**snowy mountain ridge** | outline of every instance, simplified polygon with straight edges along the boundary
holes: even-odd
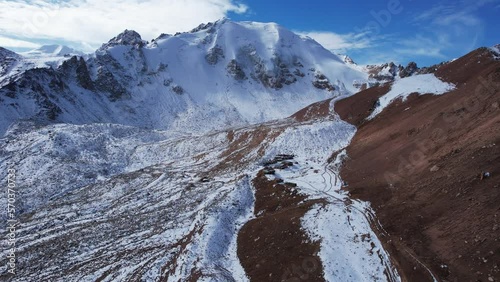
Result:
[[[21,53],[21,55],[25,56],[26,57],[62,57],[67,56],[65,57],[77,55],[81,56],[85,54],[82,52],[67,46],[55,44],[52,45],[44,45],[36,49]]]
[[[45,45],[36,49],[18,54],[14,52],[1,47],[0,48],[0,87],[2,87],[9,83],[18,80],[27,71],[39,68],[58,68],[61,64],[72,56],[85,56],[84,53],[69,47],[61,45]]]
[[[359,84],[368,81],[367,74],[349,67],[339,58],[311,39],[303,38],[274,23],[234,22],[225,19],[214,23],[203,25],[189,32],[172,35],[162,35],[150,43],[145,42],[136,31],[127,30],[107,42],[88,58],[77,57],[67,60],[58,67],[52,67],[46,70],[33,69],[17,77],[1,90],[6,101],[2,103],[2,118],[5,122],[0,127],[0,132],[4,132],[9,124],[18,119],[32,119],[48,122],[66,122],[78,124],[93,122],[107,122],[138,126],[143,128],[170,129],[193,133],[266,121],[285,117],[314,102],[337,96],[350,95],[357,92]],[[79,110],[83,108],[93,109],[92,112]],[[16,104],[26,106],[14,107],[8,105]],[[33,87],[43,91],[32,91]]]

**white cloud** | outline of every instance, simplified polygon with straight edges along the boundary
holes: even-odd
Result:
[[[338,34],[333,32],[319,31],[313,31],[303,32],[299,31],[296,33],[307,36],[313,39],[319,43],[324,47],[329,50],[335,52],[343,52],[356,49],[364,49],[372,47],[372,43],[369,37],[365,36],[365,34],[356,34],[352,33],[346,34]]]
[[[447,57],[445,54],[458,51],[464,53],[479,47],[478,44],[484,33],[485,27],[485,21],[480,15],[479,11],[483,9],[488,9],[487,5],[498,3],[500,0],[462,0],[453,4],[445,5],[439,4],[414,16],[412,22],[421,27],[418,32],[426,36],[418,35],[409,39],[403,40],[396,52],[407,55],[415,55],[445,59]]]
[[[457,3],[447,5],[439,4],[419,14],[413,16],[413,22],[417,23],[419,22],[423,22],[428,25],[430,23],[436,24],[442,26],[448,26],[456,24],[463,24],[467,26],[471,26],[480,25],[482,22],[481,18],[476,12],[480,9],[489,4],[500,2],[500,0],[464,0],[464,1]]]
[[[25,41],[42,40],[62,40],[68,42],[75,42],[79,45],[89,45],[95,47],[105,42],[125,29],[133,29],[140,33],[145,40],[149,40],[158,36],[162,33],[174,33],[178,31],[187,31],[203,22],[215,21],[225,16],[230,12],[244,13],[249,9],[246,5],[239,3],[234,0],[108,0],[71,0],[65,1],[29,0],[17,0],[15,1],[0,1],[0,33],[9,37],[22,37]]]
[[[396,52],[400,54],[406,55],[410,55],[414,57],[419,56],[429,57],[436,58],[445,59],[446,57],[442,52],[440,48],[424,47],[419,47],[421,48],[401,49],[395,49]]]
[[[41,46],[38,44],[27,41],[10,38],[8,37],[0,36],[0,46],[10,48],[36,48]]]
[[[421,56],[439,58],[443,59],[447,57],[442,53],[443,48],[449,47],[449,37],[445,36],[440,36],[431,38],[420,35],[416,35],[415,37],[408,39],[401,40],[399,43],[400,48],[396,48],[394,51],[400,54],[417,56]]]

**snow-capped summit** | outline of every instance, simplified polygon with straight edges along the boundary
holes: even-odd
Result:
[[[347,55],[342,55],[340,56],[344,59],[343,60],[346,64],[357,65],[353,59]]]
[[[405,66],[401,65],[397,65],[393,62],[376,65],[368,65],[361,67],[361,70],[367,72],[370,78],[379,82],[390,82],[399,79],[421,74],[425,74],[434,73],[438,67],[449,62],[443,62],[432,66],[426,67],[418,67],[415,62],[410,62]]]
[[[54,121],[76,123],[106,122],[137,126],[142,128],[173,129],[183,132],[199,133],[211,130],[256,123],[287,117],[302,108],[316,101],[353,94],[358,91],[360,83],[369,80],[366,73],[346,65],[343,60],[312,39],[302,37],[275,23],[237,22],[223,19],[213,23],[203,24],[188,32],[171,35],[162,35],[148,44],[136,31],[126,30],[110,40],[87,58],[61,61],[50,66],[54,71],[32,74],[35,78],[20,77],[8,93],[16,99],[28,99],[31,106],[14,108],[5,104],[1,114],[9,121],[19,118],[44,117]],[[32,91],[36,89],[44,89],[44,99],[39,98],[41,91]],[[40,87],[29,87],[36,82]],[[81,109],[93,109],[91,113]],[[11,91],[20,91],[15,96]]]
[[[67,46],[61,45],[44,45],[36,49],[26,52],[22,53],[23,56],[28,57],[58,57],[78,55],[83,55],[84,53],[82,52]]]
[[[140,34],[133,30],[124,30],[123,32],[119,34],[115,37],[109,40],[109,42],[104,44],[103,45],[100,49],[103,49],[118,45],[143,45],[147,42],[143,40],[142,39],[140,35]]]

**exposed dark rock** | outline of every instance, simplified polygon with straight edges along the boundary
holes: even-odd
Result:
[[[387,63],[380,65],[368,65],[367,67],[369,75],[369,77],[378,81],[392,81],[398,74],[400,72],[401,66],[397,67],[394,63],[390,62],[392,63]],[[387,70],[387,73],[381,73],[385,70]]]
[[[93,90],[95,89],[94,85],[89,73],[86,62],[85,61],[82,57],[80,57],[77,64],[76,73],[77,79],[79,83],[84,89]]]
[[[356,65],[356,64],[352,58],[348,56],[345,56],[343,59],[344,62],[350,64]]]
[[[115,101],[125,96],[127,93],[126,89],[116,80],[113,74],[104,68],[99,68],[97,72],[97,78],[95,82],[95,86],[97,90],[111,94],[109,95],[110,100]]]
[[[330,82],[326,76],[318,72],[315,75],[315,80],[312,82],[313,86],[319,89],[327,90],[330,92],[334,91],[335,89],[335,88]]]
[[[163,81],[163,85],[168,87],[169,86],[172,84],[173,80],[171,79],[166,79]]]
[[[7,49],[0,47],[0,76],[2,76],[6,74],[20,57],[19,55]]]
[[[438,68],[450,62],[441,62],[441,63],[434,65],[433,65],[429,67],[424,67],[420,68],[417,72],[419,74],[425,74],[432,73],[436,72]]]
[[[284,85],[288,85],[292,84],[297,81],[297,78],[292,74],[288,68],[287,64],[285,64],[279,56],[273,57],[273,64],[274,66],[272,70],[267,70],[262,62],[257,63],[255,69],[255,73],[254,77],[261,81],[265,86],[274,89],[281,89]]]
[[[172,86],[172,91],[179,95],[185,94],[184,93],[185,91],[184,90],[181,86],[177,85],[173,87]]]
[[[233,59],[228,63],[227,68],[226,68],[229,74],[235,79],[240,81],[243,80],[247,79],[247,77],[245,73],[236,60]]]
[[[160,63],[157,70],[159,72],[165,71],[167,69],[168,65],[163,63]]]
[[[298,68],[302,68],[304,67],[302,63],[296,58],[294,61],[293,65]]]
[[[141,36],[135,31],[131,30],[126,30],[121,33],[115,37],[111,39],[108,43],[104,44],[103,45],[100,49],[101,50],[118,45],[136,46],[140,48],[146,45],[146,41],[142,40]]]
[[[305,75],[301,70],[297,69],[294,69],[296,70],[292,73],[295,75],[299,77],[304,77]]]
[[[221,58],[225,58],[223,50],[219,45],[214,46],[216,47],[211,48],[208,52],[205,57],[206,61],[211,65],[216,65],[219,61]]]
[[[65,86],[63,81],[58,77],[54,77],[49,83],[49,87],[54,90],[57,91],[63,91]]]
[[[209,31],[214,28],[215,23],[211,22],[205,24],[203,23],[201,24],[197,27],[191,30],[190,33],[195,33],[204,30],[209,30]]]
[[[138,33],[132,30],[125,30],[125,31],[121,33],[116,37],[109,41],[111,42],[126,45],[132,45],[141,44],[144,42],[141,37]]]
[[[411,62],[404,68],[400,68],[399,76],[402,78],[408,77],[413,75],[414,74],[419,70],[416,63],[415,62]]]

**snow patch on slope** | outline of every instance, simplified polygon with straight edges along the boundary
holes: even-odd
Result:
[[[187,246],[187,251],[185,256],[181,256],[178,262],[185,267],[182,267],[168,278],[173,281],[183,281],[189,278],[192,268],[203,270],[203,277],[198,281],[239,281],[244,282],[249,281],[237,255],[237,235],[242,226],[253,216],[254,197],[249,176],[245,176],[239,181],[223,189],[216,198],[223,199],[217,205],[208,209],[206,214],[201,216],[209,218],[204,220],[203,232],[198,236],[196,236],[192,243]]]
[[[312,161],[324,164],[329,156],[327,152],[333,152],[347,146],[354,135],[356,130],[355,127],[341,120],[334,121],[326,121],[303,125],[297,125],[289,127],[279,136],[275,140],[266,151],[266,158],[270,159],[277,154],[292,154],[305,159],[307,161]]]
[[[497,45],[490,47],[490,49],[493,53],[495,56],[493,57],[497,60],[500,59],[500,44],[497,44]]]
[[[370,209],[369,204],[357,201],[347,204],[341,201],[337,201],[323,205],[317,205],[310,210],[302,219],[302,224],[308,232],[312,240],[321,240],[321,247],[319,255],[324,263],[325,281],[350,281],[354,282],[363,281],[388,281],[385,271],[388,270],[394,274],[395,281],[401,280],[395,271],[391,266],[389,257],[383,248],[375,233],[371,229],[370,222],[366,217],[366,209]]]
[[[266,153],[267,159],[279,153],[295,154],[294,165],[285,169],[277,170],[274,176],[267,176],[272,179],[279,178],[285,181],[297,184],[297,189],[302,193],[307,195],[309,199],[324,199],[327,204],[319,204],[313,207],[301,220],[303,227],[311,240],[320,242],[320,250],[318,254],[322,262],[326,281],[401,281],[399,275],[393,266],[388,255],[377,236],[371,229],[371,221],[368,215],[373,213],[368,203],[351,200],[347,192],[342,189],[343,182],[339,176],[339,171],[342,161],[346,156],[344,148],[348,146],[356,131],[355,127],[339,119],[335,119],[309,124],[302,124],[291,127],[286,130],[267,148]],[[331,163],[327,162],[331,152],[340,152]]]
[[[442,81],[433,74],[424,74],[422,75],[418,75],[405,78],[395,81],[392,86],[390,91],[378,100],[378,104],[368,119],[372,119],[380,113],[390,104],[397,99],[401,98],[404,101],[411,93],[426,94],[431,94],[438,95],[446,93],[454,89],[456,85]]]

